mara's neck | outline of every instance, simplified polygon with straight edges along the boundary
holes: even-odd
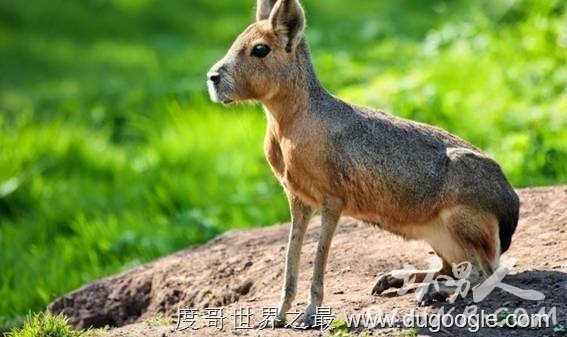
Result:
[[[274,126],[283,131],[302,115],[308,113],[313,112],[315,107],[323,100],[331,96],[320,83],[316,75],[311,59],[307,44],[304,39],[297,47],[298,61],[290,72],[290,77],[285,82],[280,84],[278,91],[268,98],[262,100],[265,110],[271,123],[277,124],[272,126]]]

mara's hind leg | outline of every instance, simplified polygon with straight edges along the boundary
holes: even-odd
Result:
[[[450,275],[453,280],[438,283],[436,287],[429,287],[419,303],[428,304],[434,300],[444,300],[452,296],[464,296],[464,293],[456,293],[456,290],[462,291],[467,289],[467,295],[472,293],[472,288],[486,280],[498,267],[500,254],[500,247],[498,222],[495,216],[490,213],[463,206],[459,206],[440,212],[440,225],[452,242],[441,242],[437,240],[427,240],[434,248],[447,262],[456,267],[457,275]],[[454,286],[465,281],[468,287]]]
[[[406,280],[412,283],[421,283],[426,281],[430,276],[433,280],[442,275],[451,275],[451,266],[447,261],[443,260],[443,264],[440,269],[426,270],[416,270],[402,271],[404,270],[388,272],[379,277],[372,290],[372,295],[380,295],[387,290],[392,288],[399,289],[407,285],[405,282]]]
[[[428,304],[434,300],[443,300],[455,294],[455,290],[461,288],[450,285],[452,281],[457,283],[461,277],[470,284],[469,292],[476,285],[481,283],[493,273],[498,267],[500,252],[499,248],[498,223],[496,219],[492,214],[463,206],[459,206],[442,211],[438,220],[415,230],[416,239],[422,239],[430,244],[436,254],[442,258],[443,264],[439,270],[422,270],[402,272],[394,271],[381,276],[377,281],[372,291],[373,295],[378,295],[391,288],[400,288],[404,286],[404,281],[409,280],[415,283],[421,283],[432,280],[426,278],[433,273],[433,281],[440,281],[428,286],[425,293],[418,290],[418,301],[422,304]],[[459,275],[453,275],[455,270]]]
[[[456,261],[463,261],[466,257],[458,243],[439,218],[427,224],[418,227],[414,227],[412,231],[412,238],[423,240],[430,244],[434,251],[443,261],[441,268],[433,270],[416,270],[404,272],[394,271],[382,275],[377,281],[372,291],[372,295],[379,295],[391,288],[400,288],[404,286],[404,281],[408,280],[416,283],[431,282],[431,279],[427,280],[428,276],[434,280],[440,276],[452,277],[452,264]]]

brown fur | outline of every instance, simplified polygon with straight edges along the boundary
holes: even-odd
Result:
[[[280,319],[284,320],[295,294],[300,249],[306,225],[313,210],[321,210],[323,227],[315,261],[308,315],[323,301],[323,276],[331,239],[340,215],[348,215],[368,222],[409,239],[422,239],[429,242],[447,266],[467,260],[473,262],[475,271],[486,278],[497,267],[500,254],[507,249],[517,222],[519,204],[517,196],[497,164],[473,146],[446,131],[427,125],[395,117],[380,111],[347,103],[328,93],[320,84],[315,74],[303,32],[305,21],[303,9],[297,0],[258,0],[257,20],[238,37],[226,55],[209,72],[209,89],[213,100],[225,103],[247,100],[259,101],[263,104],[267,118],[267,129],[264,148],[269,163],[289,198],[292,217],[292,224],[286,262],[286,273],[280,306]],[[252,56],[252,49],[259,43],[270,46],[271,52],[263,58]]]

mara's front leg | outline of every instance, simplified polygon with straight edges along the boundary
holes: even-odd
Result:
[[[305,233],[312,214],[312,208],[305,204],[295,196],[288,192],[288,197],[292,219],[291,229],[289,236],[286,256],[284,278],[280,303],[278,309],[278,325],[282,327],[285,322],[285,315],[289,310],[296,295],[298,272],[301,250]]]
[[[308,327],[314,327],[315,316],[317,308],[321,306],[324,294],[324,276],[331,244],[343,207],[343,203],[338,199],[332,198],[328,198],[324,202],[321,208],[322,222],[321,230],[315,259],[308,306],[305,312],[305,316],[303,320],[304,325]]]

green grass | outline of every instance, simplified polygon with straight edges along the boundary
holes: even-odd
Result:
[[[419,331],[415,328],[407,328],[409,329],[404,329],[398,332],[397,337],[418,337],[419,333]]]
[[[68,320],[65,316],[61,315],[54,316],[54,315],[48,313],[44,314],[27,315],[23,325],[21,328],[14,329],[7,334],[7,337],[89,337],[94,336],[94,330],[84,331],[73,330],[69,327]]]
[[[329,331],[329,337],[350,337],[352,336],[351,332],[350,332],[345,320],[341,319],[337,320],[335,320],[331,325]]]
[[[370,337],[371,335],[369,331],[351,331],[347,325],[345,319],[339,319],[334,321],[331,325],[329,330],[328,337]]]
[[[204,83],[204,73],[225,52],[233,38],[250,22],[252,1],[158,0],[37,0],[32,2],[0,0],[0,310],[0,330],[22,320],[26,313],[41,311],[52,299],[90,281],[185,247],[203,242],[228,229],[264,225],[288,219],[286,202],[263,157],[262,142],[265,125],[261,109],[252,106],[222,107],[208,103]],[[394,114],[441,126],[480,146],[499,161],[516,187],[567,183],[567,16],[564,2],[552,0],[436,1],[305,1],[309,23],[308,34],[320,79],[330,90],[350,100],[383,108]]]

